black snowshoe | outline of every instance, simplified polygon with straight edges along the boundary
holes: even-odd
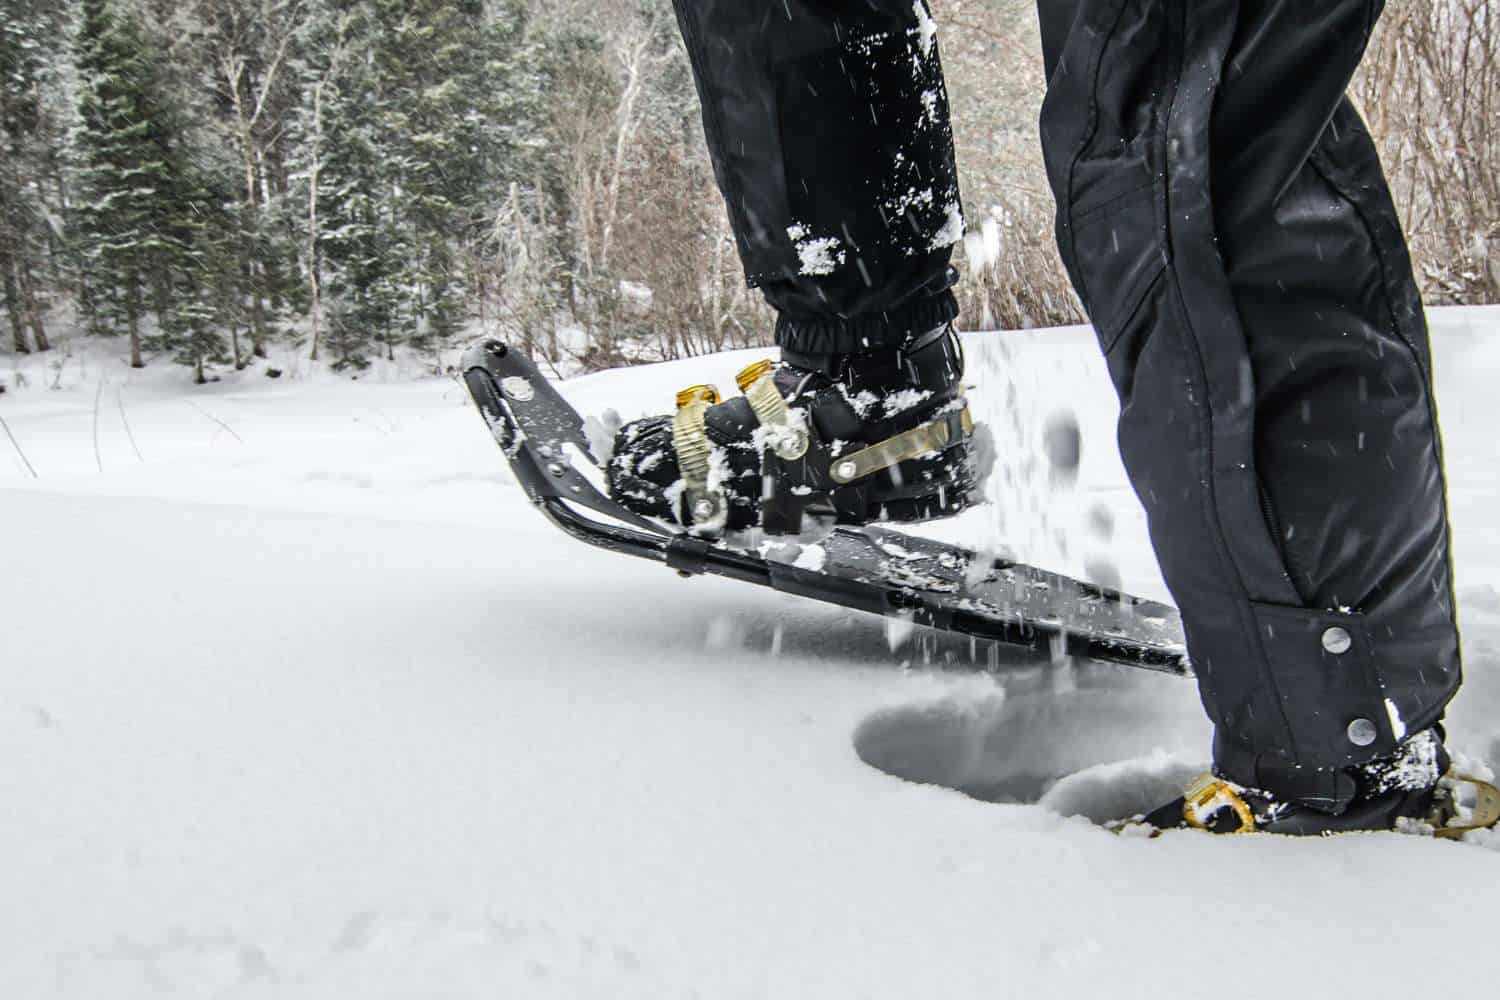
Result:
[[[1196,779],[1183,796],[1143,816],[1115,825],[1116,831],[1154,834],[1173,829],[1195,829],[1218,834],[1269,833],[1296,836],[1320,836],[1365,831],[1426,832],[1443,839],[1458,839],[1470,831],[1493,828],[1500,820],[1500,792],[1492,784],[1451,771],[1451,762],[1438,731],[1429,730],[1405,740],[1398,754],[1347,771],[1355,789],[1351,800],[1336,811],[1304,802],[1279,800],[1269,791],[1244,787],[1210,773]]]
[[[1075,655],[1190,677],[1178,612],[1172,607],[983,552],[875,526],[839,527],[815,540],[730,538],[702,530],[715,519],[714,495],[693,497],[683,469],[666,476],[630,436],[645,436],[645,425],[623,435],[634,465],[610,468],[605,453],[614,435],[587,433],[585,420],[523,354],[489,338],[472,346],[461,363],[465,383],[522,488],[542,513],[563,531],[589,545],[655,562],[685,576],[716,575],[798,596],[1047,654]],[[929,366],[948,372],[935,389],[914,388],[909,396],[866,389],[870,361],[819,359],[783,354],[783,366],[750,380],[744,404],[754,412],[757,397],[772,426],[749,431],[748,439],[767,445],[761,476],[775,471],[773,463],[806,463],[809,486],[791,486],[770,510],[761,496],[722,497],[724,526],[776,520],[796,531],[789,507],[854,519],[951,513],[968,504],[987,446],[980,432],[969,438],[957,382],[962,362],[946,328],[885,359],[909,381],[925,386]],[[851,409],[874,397],[858,437],[842,438],[815,403],[852,388],[851,367],[862,373]],[[706,393],[687,394],[696,411],[671,418],[683,421],[685,442],[698,442],[698,457],[714,463]],[[794,369],[803,372],[792,387],[804,415],[801,427],[782,419],[777,400],[794,414],[775,376]],[[637,506],[653,504],[647,517],[604,493],[611,488]],[[656,463],[678,460],[675,440],[670,452],[658,447]],[[802,447],[797,430],[809,434],[803,459],[786,459]],[[847,471],[828,468],[834,461],[853,464]],[[698,529],[682,530],[679,514]],[[828,499],[812,505],[820,486]],[[702,488],[709,477],[699,464]]]
[[[683,527],[702,537],[759,527],[769,535],[800,535],[838,525],[923,521],[957,514],[976,502],[991,456],[983,427],[977,436],[962,390],[963,359],[957,336],[947,324],[896,348],[841,355],[784,353],[780,365],[763,360],[736,376],[742,395],[722,401],[715,386],[697,385],[678,394],[676,414],[639,420],[619,429],[605,471],[611,497],[627,509]]]

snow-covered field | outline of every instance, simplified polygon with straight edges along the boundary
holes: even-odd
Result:
[[[1480,846],[1374,834],[1317,841],[1176,834],[1153,841],[1113,837],[1080,818],[1159,798],[1205,758],[1206,731],[1191,684],[1112,668],[992,661],[990,650],[720,580],[692,579],[573,543],[530,509],[458,383],[439,379],[232,376],[201,389],[170,365],[131,373],[115,345],[80,343],[53,390],[48,358],[0,366],[0,410],[37,476],[0,437],[0,998],[701,997],[1403,997],[1484,990],[1500,855]],[[931,530],[1076,572],[1118,573],[1128,588],[1161,596],[1141,517],[1112,449],[1114,398],[1087,329],[969,337],[977,415],[995,424],[1010,473],[995,483],[997,504]],[[1450,716],[1454,745],[1500,763],[1499,309],[1438,311],[1435,332],[1470,680]],[[676,388],[711,376],[728,385],[745,354],[578,378],[563,387],[585,413],[662,411]],[[1083,424],[1085,457],[1077,483],[1055,482],[1035,455],[1048,418],[1071,409]],[[898,781],[866,761],[938,784]]]

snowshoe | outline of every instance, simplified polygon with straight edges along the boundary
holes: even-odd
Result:
[[[501,448],[520,486],[548,519],[564,532],[592,546],[661,564],[684,576],[715,575],[842,607],[897,618],[904,624],[931,627],[1054,656],[1071,655],[1149,669],[1183,677],[1192,676],[1176,608],[1006,558],[877,526],[838,528],[814,541],[737,539],[700,535],[677,527],[670,515],[644,516],[607,495],[605,446],[614,443],[614,433],[589,433],[587,422],[525,355],[492,338],[473,344],[462,360],[463,378],[484,421]],[[971,457],[984,441],[978,433],[966,445]],[[806,368],[804,359],[784,358],[783,366]],[[935,491],[931,503],[943,506],[946,498]]]
[[[1500,821],[1500,790],[1487,782],[1453,772],[1439,736],[1430,730],[1406,740],[1399,754],[1350,770],[1358,791],[1346,808],[1336,813],[1293,801],[1280,801],[1266,790],[1247,788],[1208,772],[1195,780],[1181,797],[1145,815],[1112,826],[1118,832],[1144,832],[1153,836],[1170,829],[1195,829],[1218,834],[1271,833],[1296,836],[1326,835],[1362,831],[1428,832],[1442,839],[1459,839],[1470,831],[1494,828]]]
[[[610,496],[626,508],[709,537],[758,526],[768,535],[798,535],[837,525],[923,521],[957,514],[976,502],[989,459],[986,436],[979,440],[962,391],[963,358],[956,334],[946,323],[898,348],[839,355],[784,352],[780,364],[763,360],[737,375],[740,396],[722,400],[715,386],[697,385],[678,393],[676,414],[639,420],[620,428],[605,470]]]

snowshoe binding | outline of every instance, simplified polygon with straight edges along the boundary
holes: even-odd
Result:
[[[1195,829],[1217,834],[1272,833],[1296,836],[1321,836],[1360,831],[1397,831],[1429,834],[1444,839],[1460,839],[1469,832],[1495,828],[1500,822],[1500,789],[1485,781],[1449,770],[1451,763],[1438,734],[1430,729],[1407,740],[1397,754],[1347,771],[1357,787],[1353,799],[1337,813],[1302,802],[1279,800],[1266,790],[1247,788],[1208,772],[1195,780],[1183,796],[1152,812],[1112,826],[1117,832],[1155,834],[1172,829]]]
[[[921,521],[955,515],[975,503],[992,459],[984,427],[977,433],[962,390],[963,358],[957,335],[948,324],[910,340],[904,347],[851,354],[801,354],[784,350],[780,364],[762,360],[737,375],[740,396],[722,400],[714,385],[693,386],[678,394],[675,414],[641,419],[619,429],[605,470],[611,497],[635,513],[679,525],[702,537],[760,527],[767,535],[801,535],[840,525]]]

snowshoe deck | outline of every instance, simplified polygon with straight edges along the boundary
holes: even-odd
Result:
[[[530,499],[562,530],[592,545],[659,562],[685,575],[714,574],[820,601],[1030,649],[1115,662],[1190,677],[1177,609],[1019,563],[999,560],[959,547],[880,527],[840,528],[814,545],[774,540],[751,550],[678,532],[626,510],[601,491],[598,464],[584,433],[584,421],[527,358],[498,341],[486,340],[469,349],[461,364],[466,385]]]

